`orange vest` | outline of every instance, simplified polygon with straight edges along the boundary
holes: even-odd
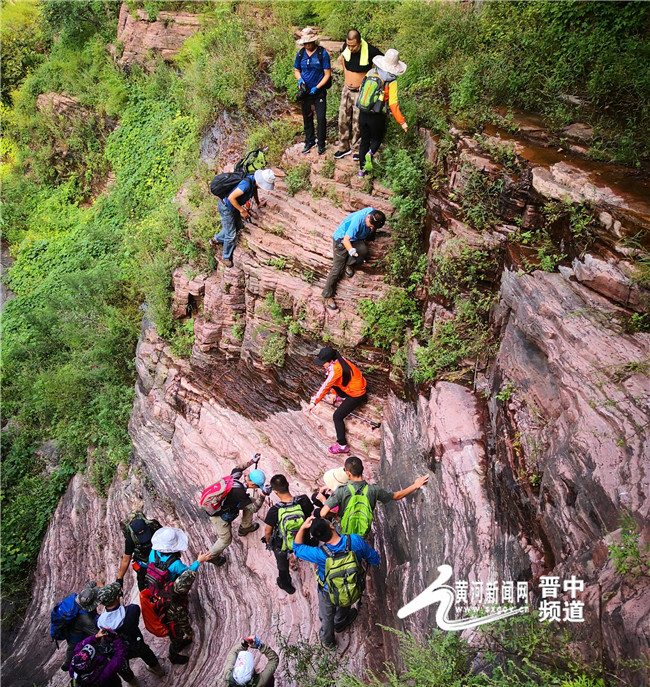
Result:
[[[349,396],[354,397],[358,397],[363,396],[366,392],[366,381],[359,369],[348,360],[344,358],[350,367],[351,371],[351,377],[349,383],[344,387],[342,383],[342,365],[336,360],[329,366],[327,377],[315,395],[311,399],[314,404],[319,403],[330,389],[335,395],[336,393],[332,388],[336,386]]]

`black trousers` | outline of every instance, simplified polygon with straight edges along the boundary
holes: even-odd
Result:
[[[365,162],[365,156],[369,151],[374,155],[378,150],[383,140],[385,134],[387,114],[383,113],[376,114],[372,113],[360,112],[359,117],[360,138],[361,136],[359,155],[360,168],[363,169]]]
[[[304,126],[305,144],[314,144],[317,140],[319,146],[324,146],[326,142],[326,93],[324,89],[322,93],[318,92],[314,95],[307,95],[301,103],[302,113]],[[316,116],[317,122],[317,138],[315,138],[314,129],[314,115]]]
[[[148,588],[145,578],[146,574],[146,570],[147,570],[145,566],[141,565],[139,569],[136,572],[137,579],[137,583],[139,591],[143,591]]]
[[[344,397],[344,400],[334,413],[333,418],[338,444],[342,446],[347,445],[345,425],[344,422],[345,417],[367,401],[367,392],[359,397],[350,397],[338,387],[333,387],[339,397]]]
[[[158,664],[158,659],[150,647],[142,639],[134,645],[129,645],[128,652],[128,659],[124,667],[119,671],[119,675],[127,682],[128,682],[134,679],[134,674],[129,664],[129,661],[134,658],[140,658],[145,662],[147,666],[152,667]]]
[[[274,554],[275,556],[280,580],[283,584],[288,585],[292,584],[289,568],[289,558],[286,552],[274,549]]]

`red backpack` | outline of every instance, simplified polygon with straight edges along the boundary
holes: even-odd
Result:
[[[169,629],[162,621],[154,605],[156,598],[149,589],[140,592],[140,604],[142,611],[142,615],[146,629],[152,634],[159,637],[163,637],[169,635]]]
[[[227,496],[232,489],[235,481],[233,475],[228,475],[204,490],[201,495],[200,504],[207,513],[211,516],[219,513]]]

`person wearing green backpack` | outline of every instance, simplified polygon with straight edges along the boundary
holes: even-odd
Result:
[[[321,517],[325,517],[334,508],[338,507],[338,515],[341,519],[341,531],[345,534],[357,534],[365,538],[370,531],[375,507],[378,501],[385,503],[399,500],[418,490],[428,482],[429,476],[418,477],[410,486],[398,491],[388,491],[374,484],[368,484],[363,478],[363,462],[357,457],[351,456],[345,460],[344,471],[350,482],[338,487],[327,500],[320,513]]]
[[[296,558],[318,564],[318,586],[319,616],[321,620],[320,639],[324,646],[331,649],[336,649],[335,633],[344,631],[358,616],[358,608],[352,608],[353,604],[360,600],[365,587],[365,571],[362,564],[364,560],[371,565],[379,565],[380,559],[379,553],[372,548],[359,536],[354,534],[340,536],[328,520],[311,516],[303,523],[294,540],[293,551]],[[319,543],[318,546],[309,546],[304,543],[308,535]]]
[[[270,483],[272,490],[280,499],[280,503],[273,505],[269,510],[265,518],[265,533],[262,540],[274,554],[277,562],[278,571],[277,586],[288,594],[294,594],[296,590],[293,586],[289,570],[289,557],[292,551],[295,536],[303,523],[312,513],[314,508],[310,498],[304,494],[294,498],[290,492],[287,478],[281,474],[276,474],[271,478]]]

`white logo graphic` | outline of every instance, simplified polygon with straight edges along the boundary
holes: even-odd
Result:
[[[456,600],[455,590],[445,584],[452,576],[452,567],[448,565],[440,565],[438,569],[438,578],[423,592],[399,610],[397,616],[402,619],[434,603],[440,603],[436,612],[436,622],[440,629],[448,631],[454,631],[468,629],[526,612],[528,607],[513,608],[492,613],[485,616],[455,620],[449,619],[449,612]]]

